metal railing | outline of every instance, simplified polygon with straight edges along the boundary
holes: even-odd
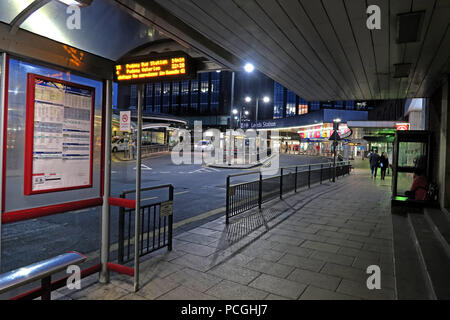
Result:
[[[162,152],[167,152],[171,151],[169,145],[165,144],[165,145],[154,144],[152,145],[142,145],[141,148],[141,152],[143,157]],[[136,149],[134,148],[126,148],[128,149],[124,150],[124,155],[123,155],[125,159],[135,159],[136,155]]]
[[[45,260],[9,272],[4,274],[0,275],[0,294],[35,281],[41,280],[41,288],[32,291],[17,297],[17,299],[32,299],[39,295],[40,295],[42,300],[51,300],[52,283],[51,280],[52,275],[62,271],[66,271],[67,267],[73,265],[78,265],[82,263],[86,260],[86,256],[74,251]]]
[[[151,191],[155,190],[168,188],[169,194],[167,201],[148,204],[142,203],[140,210],[140,221],[139,244],[139,255],[140,257],[165,247],[170,251],[172,250],[173,227],[173,185],[163,185],[154,187],[142,188],[141,192]],[[119,223],[118,262],[121,264],[126,263],[134,259],[134,223],[135,209],[125,208],[121,207],[119,210]],[[121,193],[120,198],[125,198],[129,194],[135,193],[135,189]]]
[[[246,147],[244,151],[241,155],[235,150],[233,151],[233,155],[231,159],[231,163],[236,164],[243,164],[247,165],[250,164],[254,164],[257,162],[262,161],[271,156],[272,152],[271,148],[269,148],[262,150],[258,150],[258,152],[256,152],[256,158],[253,153],[250,152],[248,147]],[[230,160],[228,158],[229,156],[227,151],[225,148],[223,155],[223,162],[221,163],[228,163],[226,162]]]
[[[165,144],[167,145],[142,145],[141,149],[142,155],[153,154],[153,153],[164,152],[168,152],[169,150],[169,145]]]
[[[254,171],[229,175],[226,181],[226,223],[228,224],[230,218],[257,207],[261,210],[262,203],[278,198],[282,199],[284,194],[291,192],[296,192],[301,188],[307,187],[310,188],[312,184],[318,183],[322,184],[322,182],[333,178],[333,168],[332,163],[321,163],[315,164],[284,167],[280,168],[280,174],[267,178],[263,178],[261,171]],[[336,178],[350,173],[350,163],[346,161],[336,163]],[[249,175],[260,175],[258,180],[249,181],[232,184],[230,179]]]

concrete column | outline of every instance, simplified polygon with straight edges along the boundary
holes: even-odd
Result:
[[[447,76],[447,81],[443,84],[442,88],[441,111],[440,131],[439,160],[438,178],[439,186],[439,198],[441,207],[448,208],[450,207],[450,121],[449,98],[449,91],[450,89],[449,84],[450,76]]]
[[[7,136],[4,136],[4,131],[5,119],[7,110],[5,110],[5,95],[8,91],[5,87],[7,83],[6,82],[7,61],[7,57],[6,53],[1,53],[2,57],[1,62],[2,63],[0,75],[0,182],[4,180],[3,179],[3,147],[6,142],[7,144]],[[1,275],[1,267],[2,245],[2,240],[1,242],[2,236],[2,212],[0,207],[0,273]],[[3,192],[3,186],[1,182],[0,185],[0,206],[1,208]]]

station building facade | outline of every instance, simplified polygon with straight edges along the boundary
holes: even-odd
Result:
[[[347,111],[367,111],[373,109],[376,103],[363,101],[307,101],[287,88],[257,71],[251,74],[243,72],[235,72],[234,102],[231,109],[231,97],[232,73],[228,71],[214,71],[210,72],[199,72],[196,78],[191,80],[147,83],[144,90],[144,114],[168,114],[180,117],[188,121],[191,126],[194,120],[201,120],[204,126],[221,128],[238,127],[242,123],[256,120],[256,99],[260,97],[257,119],[265,120],[284,119],[305,115],[312,112],[327,109]],[[137,109],[137,85],[120,85],[118,87],[118,97],[117,106],[118,110]],[[231,114],[231,110],[235,108],[241,111],[248,111],[248,115],[244,112],[240,112],[241,118],[235,119]],[[262,102],[261,98],[267,96],[271,100],[267,103]],[[245,97],[252,97],[251,102],[246,102]]]

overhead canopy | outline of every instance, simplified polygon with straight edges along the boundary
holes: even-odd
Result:
[[[121,57],[129,51],[139,46],[166,38],[154,29],[139,22],[108,0],[94,0],[91,5],[81,9],[80,29],[69,29],[66,24],[71,14],[66,13],[67,5],[55,0],[44,5],[35,11],[21,24],[20,28],[51,39],[114,61]],[[0,21],[9,24],[29,5],[33,3],[33,0],[1,0],[0,5]]]
[[[213,43],[205,41],[195,43],[209,53],[213,51],[218,59],[227,60],[224,50],[241,61],[251,62],[261,71],[307,100],[395,99],[430,96],[438,84],[442,75],[450,72],[450,34],[449,30],[450,2],[446,0],[374,0],[369,2],[361,0],[277,0],[183,0],[116,0],[149,19],[170,21],[178,23],[180,32],[173,31],[181,38],[183,33],[192,37],[194,31]],[[366,25],[368,4],[378,5],[381,11],[381,29],[370,31]],[[398,14],[424,11],[418,18],[405,16],[399,21]],[[417,26],[418,41],[414,42],[415,32]],[[219,46],[222,51],[215,50],[214,45]],[[169,18],[171,14],[180,20]],[[397,44],[397,32],[400,37]]]
[[[131,52],[142,53],[161,52],[180,49],[213,62],[204,69],[213,69],[219,67],[237,70],[246,62],[251,62],[262,72],[307,100],[352,100],[399,99],[430,96],[438,86],[443,76],[450,72],[450,31],[449,27],[450,5],[449,0],[373,0],[369,4],[379,6],[381,15],[381,30],[370,30],[366,27],[368,2],[361,0],[324,0],[320,1],[302,0],[182,0],[94,0],[92,4],[82,9],[81,30],[71,30],[66,27],[67,18],[66,5],[57,0],[1,0],[0,5],[0,22],[10,25],[11,29],[25,30],[102,57],[114,61]],[[24,15],[30,5],[36,5],[37,9],[29,16]]]
[[[127,12],[122,5],[115,1],[105,0],[94,0],[89,6],[81,7],[80,16],[80,29],[70,29],[67,25],[70,18],[74,13],[68,10],[68,6],[60,0],[1,0],[0,5],[0,22],[9,27],[7,33],[8,39],[13,38],[18,30],[25,30],[35,34],[112,61],[116,61],[125,56],[129,55],[159,53],[170,51],[184,51],[192,57],[201,59],[203,63],[200,67],[204,69],[214,69],[221,68],[217,64],[213,64],[191,48],[183,45],[164,35],[150,24],[143,22]],[[5,41],[4,45],[0,45],[0,49],[8,50],[9,46]]]

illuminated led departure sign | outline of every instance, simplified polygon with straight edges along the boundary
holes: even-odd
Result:
[[[189,56],[182,54],[174,54],[170,56],[137,57],[132,60],[115,65],[115,78],[118,83],[139,83],[157,81],[165,81],[185,79],[191,78],[194,71]]]

